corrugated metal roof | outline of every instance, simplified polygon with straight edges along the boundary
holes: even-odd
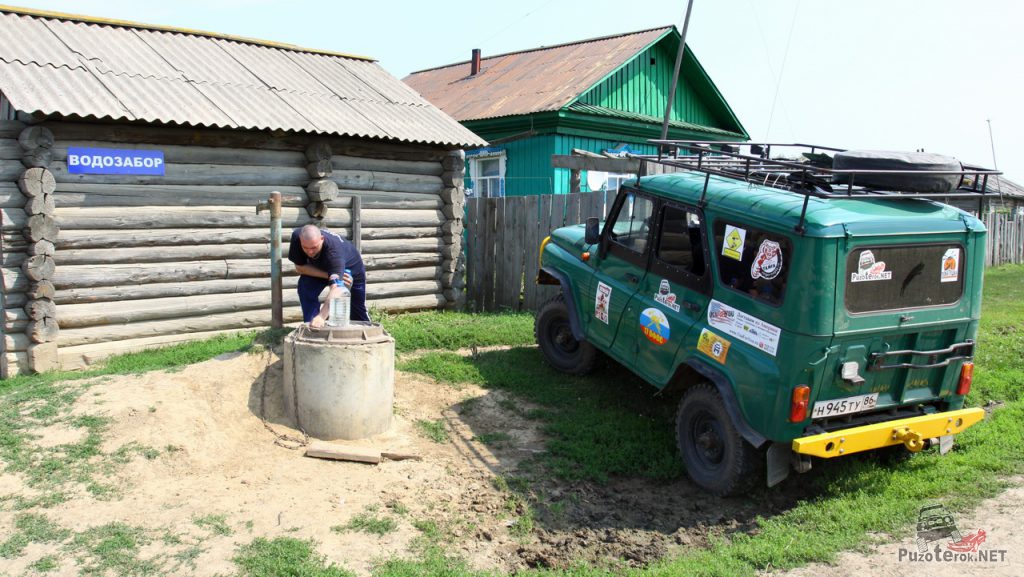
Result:
[[[560,109],[671,30],[671,26],[644,31],[483,58],[480,73],[470,76],[470,61],[413,73],[405,78],[404,82],[454,118],[460,121],[526,114]]]
[[[17,111],[89,118],[106,118],[209,127],[307,132],[467,147],[487,144],[370,60],[214,35],[127,23],[93,22],[83,17],[34,13],[0,6],[0,89]]]

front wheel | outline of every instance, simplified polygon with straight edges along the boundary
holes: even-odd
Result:
[[[596,350],[589,342],[577,340],[574,336],[571,329],[569,312],[562,293],[544,303],[537,312],[535,323],[535,336],[540,349],[546,360],[555,370],[574,375],[584,375],[592,370],[596,357]]]
[[[681,399],[676,422],[677,443],[686,471],[695,484],[710,493],[719,496],[735,495],[752,488],[764,470],[764,455],[744,440],[733,424],[718,392],[710,383],[702,383],[689,388]]]

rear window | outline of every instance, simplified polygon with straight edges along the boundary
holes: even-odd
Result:
[[[964,248],[957,244],[936,245],[861,247],[849,253],[846,260],[845,295],[846,309],[853,313],[939,306],[953,303],[959,300],[963,292],[965,272]]]

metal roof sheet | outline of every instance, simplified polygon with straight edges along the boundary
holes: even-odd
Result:
[[[40,13],[0,7],[0,89],[16,110],[68,116],[120,119],[199,126],[320,133],[468,147],[481,146],[487,143],[426,101],[374,61],[214,35],[120,22],[95,22],[83,17]]]
[[[672,26],[650,30],[483,58],[480,73],[471,76],[469,61],[413,73],[404,79],[405,84],[459,121],[527,114],[560,109],[654,42],[670,31]]]

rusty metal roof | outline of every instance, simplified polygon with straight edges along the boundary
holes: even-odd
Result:
[[[644,49],[674,29],[671,26],[482,58],[480,73],[472,76],[469,61],[413,73],[402,80],[431,102],[459,121],[527,114],[561,109]]]
[[[15,109],[28,113],[210,127],[319,133],[465,147],[481,146],[487,143],[385,71],[371,59],[210,33],[36,11],[0,6],[0,90]]]

